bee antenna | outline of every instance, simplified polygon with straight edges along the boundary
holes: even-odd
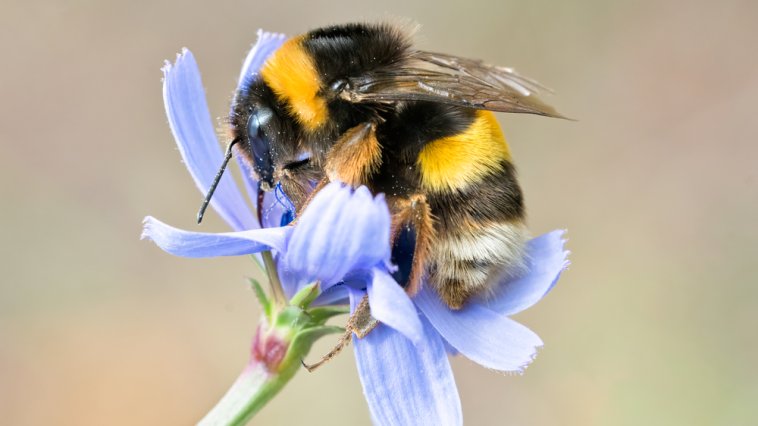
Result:
[[[228,163],[232,156],[232,147],[241,140],[238,138],[234,138],[228,145],[226,149],[225,156],[221,166],[214,179],[208,191],[206,196],[197,215],[197,222],[199,225],[202,221],[205,212],[208,206],[217,186],[218,185]]]

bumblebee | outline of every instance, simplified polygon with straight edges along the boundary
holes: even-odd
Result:
[[[317,29],[286,41],[264,64],[258,76],[235,93],[230,118],[232,142],[226,156],[229,160],[232,144],[251,165],[263,191],[280,186],[299,212],[311,196],[328,182],[338,180],[353,186],[365,185],[374,193],[385,193],[392,217],[393,253],[413,252],[406,264],[400,264],[396,277],[410,295],[417,293],[422,281],[433,287],[450,309],[460,309],[472,295],[487,294],[505,273],[517,276],[524,263],[524,246],[527,236],[523,198],[509,149],[493,111],[534,114],[551,117],[562,116],[533,95],[547,89],[507,68],[489,65],[476,60],[418,50],[412,46],[410,32],[389,24],[348,24]]]

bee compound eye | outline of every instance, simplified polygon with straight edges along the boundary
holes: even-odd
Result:
[[[330,90],[335,93],[339,93],[346,89],[348,85],[348,81],[345,79],[339,79],[335,81],[330,85]]]
[[[248,143],[252,152],[254,160],[254,167],[260,179],[269,184],[273,184],[273,163],[271,153],[270,141],[265,135],[264,129],[268,123],[272,116],[271,110],[266,108],[261,108],[254,111],[248,119],[247,128]]]
[[[261,107],[251,111],[247,124],[247,132],[250,139],[262,136],[264,129],[272,119],[273,113],[270,108]]]
[[[252,113],[249,118],[247,124],[247,130],[248,138],[252,140],[253,139],[259,137],[260,127],[260,123],[259,118],[257,113]]]

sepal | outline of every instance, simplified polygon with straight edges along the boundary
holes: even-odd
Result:
[[[350,308],[346,305],[336,306],[325,306],[312,308],[308,310],[308,313],[311,317],[312,321],[319,323],[324,323],[328,320],[333,317],[350,313]]]
[[[296,335],[292,342],[292,349],[290,352],[292,356],[298,355],[297,361],[301,360],[303,358],[298,354],[307,354],[314,343],[322,337],[332,334],[337,334],[344,333],[345,329],[339,326],[323,325],[305,329]]]
[[[266,319],[268,323],[272,323],[272,305],[271,301],[266,294],[261,285],[259,281],[253,278],[247,278],[250,284],[255,293],[256,297],[261,305]]]
[[[290,300],[290,305],[299,307],[302,309],[307,309],[320,293],[318,283],[315,283],[305,286],[296,293]]]

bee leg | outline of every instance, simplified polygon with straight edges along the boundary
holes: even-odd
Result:
[[[284,191],[289,196],[296,208],[297,216],[302,212],[316,194],[331,181],[341,181],[351,186],[356,187],[366,182],[368,177],[376,171],[381,161],[381,154],[380,147],[375,134],[375,127],[373,123],[367,122],[354,127],[346,131],[336,142],[327,154],[324,169],[326,173],[322,177],[315,188],[310,191],[309,184],[310,180],[297,177],[294,169],[283,170],[280,179]]]
[[[304,368],[310,372],[312,372],[323,365],[328,362],[341,352],[350,342],[352,338],[353,331],[347,328],[346,327],[345,333],[341,337],[336,345],[326,354],[318,361],[312,364],[308,364],[303,360],[301,360],[301,363]]]
[[[396,200],[392,210],[397,212],[393,217],[391,234],[393,246],[403,227],[411,227],[415,235],[415,243],[411,268],[407,283],[403,283],[407,293],[412,296],[420,290],[421,282],[425,272],[430,249],[435,233],[433,225],[433,216],[425,195],[417,194],[406,199]]]
[[[371,316],[368,295],[365,295],[356,307],[347,324],[347,328],[351,329],[358,337],[362,339],[367,335],[378,325],[378,321]]]
[[[301,361],[304,368],[311,372],[328,362],[341,352],[351,341],[354,332],[358,338],[363,338],[367,335],[380,323],[371,316],[368,300],[368,295],[363,297],[350,317],[345,327],[345,332],[334,347],[318,361],[312,364],[307,364],[303,361]]]
[[[301,214],[305,209],[317,193],[322,189],[329,183],[329,178],[323,177],[312,190],[311,192],[303,197],[305,200],[300,202],[299,206],[292,200],[296,207],[296,215],[290,224],[294,226],[297,222]]]
[[[374,123],[366,122],[347,130],[336,142],[326,155],[325,170],[327,177],[332,181],[341,181],[353,187],[366,183],[371,175],[377,171],[381,163],[381,148],[376,137],[376,127]]]
[[[284,169],[279,175],[279,183],[283,191],[291,202],[296,212],[301,212],[313,189],[311,182],[319,182],[323,177],[323,175],[312,170],[304,169]]]
[[[276,171],[275,175],[284,193],[294,206],[295,212],[301,212],[311,197],[326,184],[321,182],[326,178],[318,166],[309,161],[286,166]],[[310,182],[319,182],[315,190]]]
[[[341,181],[353,187],[366,183],[371,175],[377,171],[381,161],[381,149],[375,134],[376,127],[374,123],[368,122],[354,127],[346,131],[336,142],[327,154],[324,168],[326,175],[303,204],[302,209],[306,207],[313,195],[331,181]],[[368,296],[364,296],[350,317],[346,325],[345,332],[334,347],[316,363],[311,364],[301,363],[309,371],[313,371],[333,358],[343,350],[345,346],[349,344],[354,333],[358,338],[364,338],[380,323],[371,316],[368,300]]]

